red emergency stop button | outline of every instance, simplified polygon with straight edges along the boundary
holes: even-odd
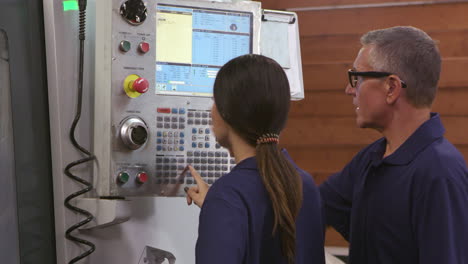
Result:
[[[147,182],[148,178],[147,173],[144,172],[140,172],[140,174],[139,172],[136,178],[136,181],[140,184],[142,184],[146,182]]]
[[[138,92],[141,93],[145,93],[148,91],[149,87],[149,83],[145,78],[141,78],[141,77],[137,79],[131,84],[133,90]]]
[[[148,42],[140,42],[138,48],[141,53],[146,53],[150,50],[150,46]]]

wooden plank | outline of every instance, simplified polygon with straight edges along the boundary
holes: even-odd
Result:
[[[420,2],[420,0],[316,0],[312,1],[308,0],[287,0],[289,1],[283,0],[275,1],[268,0],[266,6],[270,6],[267,8],[280,9],[302,8],[313,7],[333,6],[354,5],[361,5],[381,3],[386,3],[390,4],[394,3],[415,2]],[[431,2],[443,2],[447,0],[431,0]],[[262,7],[264,1],[262,0]]]
[[[304,89],[306,92],[311,91],[326,91],[335,90],[343,91],[348,83],[347,70],[352,67],[352,61],[345,61],[343,62],[339,62],[315,64],[303,64],[303,71]],[[464,87],[468,86],[468,76],[467,72],[468,66],[468,57],[463,57],[461,58],[444,58],[442,62],[442,68],[441,77],[439,82],[439,86],[442,90],[448,87]]]
[[[440,31],[448,29],[455,30],[462,30],[468,28],[468,21],[465,14],[468,13],[468,3],[457,3],[430,5],[407,6],[372,8],[346,9],[326,10],[297,12],[300,31],[302,35],[343,34],[361,34],[374,29],[391,27],[397,25],[411,25],[420,28],[425,31]]]
[[[325,117],[297,117],[289,119],[286,130],[282,133],[282,143],[291,146],[314,147],[328,145],[341,145],[352,146],[368,144],[378,139],[382,136],[375,131],[370,129],[361,129],[356,126],[354,117],[335,117],[331,118]],[[458,117],[442,116],[442,120],[446,130],[446,137],[454,144],[468,145],[468,120],[468,116]]]
[[[345,61],[353,61],[358,52],[361,47],[360,40],[361,34],[347,34],[333,35],[328,34],[324,35],[301,36],[301,42],[302,58],[305,63],[325,63]],[[468,29],[464,29],[462,30],[450,30],[427,32],[432,38],[438,42],[439,47],[442,57],[468,57]]]
[[[345,94],[343,88],[342,90],[332,91],[314,91],[306,92],[304,100],[292,102],[289,118],[302,116],[315,117],[355,117],[355,108],[352,103],[352,97]],[[441,89],[437,94],[432,110],[446,116],[468,116],[468,108],[467,104],[468,100],[468,82],[467,87],[459,88],[451,88]]]
[[[294,161],[298,166],[311,174],[315,179],[317,184],[319,184],[324,180],[332,173],[339,171],[363,148],[368,144],[366,144],[355,146],[338,146],[330,144],[330,146],[292,147],[287,146],[286,149]]]
[[[325,244],[325,246],[348,247],[349,247],[349,243],[333,228],[329,227],[326,231]]]

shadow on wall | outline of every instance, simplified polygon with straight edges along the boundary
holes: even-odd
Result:
[[[146,246],[143,251],[142,257],[139,261],[138,264],[175,264],[176,259],[174,255],[170,252],[148,246]]]

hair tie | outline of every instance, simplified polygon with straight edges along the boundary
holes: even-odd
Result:
[[[257,145],[269,143],[279,143],[279,136],[278,134],[270,133],[266,133],[258,138],[256,142],[257,144]]]

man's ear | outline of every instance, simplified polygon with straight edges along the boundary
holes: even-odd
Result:
[[[387,93],[386,100],[388,104],[394,104],[402,94],[402,89],[403,89],[401,80],[396,76],[394,75],[390,75],[387,80]]]

